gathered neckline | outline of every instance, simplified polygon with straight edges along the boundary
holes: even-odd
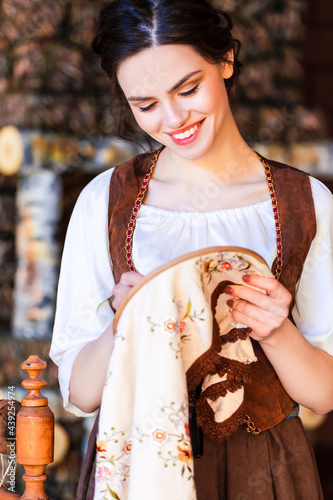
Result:
[[[254,210],[262,208],[271,207],[271,199],[269,199],[249,205],[237,207],[222,209],[207,211],[174,211],[158,207],[147,205],[142,204],[140,208],[140,212],[144,212],[158,214],[170,217],[171,216],[176,216],[190,218],[201,218],[210,217],[216,215],[222,216],[242,213],[247,213],[251,210],[255,209]]]
[[[270,194],[270,201],[267,200],[253,205],[210,212],[173,212],[162,209],[159,215],[170,218],[178,217],[184,220],[194,220],[193,217],[200,218],[204,220],[216,215],[221,218],[233,217],[237,220],[237,216],[252,215],[256,210],[266,209],[266,206],[271,208],[275,222],[277,249],[275,276],[278,281],[282,273],[283,259],[283,251],[282,232],[277,198],[272,175],[269,163],[258,153],[257,154],[265,168],[266,179]],[[125,247],[127,263],[130,271],[137,272],[134,264],[132,252],[132,247],[133,235],[137,218],[145,209],[142,209],[143,202],[148,185],[160,154],[163,147],[154,153],[149,170],[142,179],[127,228]],[[154,213],[151,208],[146,210],[149,214],[153,213],[158,214],[156,209]]]

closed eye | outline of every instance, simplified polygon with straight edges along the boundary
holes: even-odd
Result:
[[[139,110],[142,112],[147,112],[153,109],[156,105],[156,103],[153,103],[148,106],[144,107],[139,107]]]
[[[195,87],[188,91],[180,93],[180,95],[184,97],[192,95],[196,93],[199,88],[199,84],[198,83]]]
[[[199,87],[199,82],[196,86],[188,91],[180,93],[179,95],[183,97],[187,97],[193,95],[198,91]],[[153,103],[145,107],[139,107],[139,110],[142,112],[148,112],[152,110],[153,110],[156,105],[156,103]]]

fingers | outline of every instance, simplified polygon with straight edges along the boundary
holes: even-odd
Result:
[[[249,316],[243,312],[239,310],[234,309],[232,313],[232,318],[234,322],[239,324],[246,325],[247,327],[252,329],[252,332],[261,332],[262,326],[263,326],[261,322]]]
[[[254,305],[239,299],[235,299],[227,301],[228,306],[233,309],[233,318],[236,319],[236,314],[239,318],[241,315],[244,320],[247,319],[242,323],[250,326],[248,324],[249,320],[253,320],[257,323],[265,323],[266,318],[264,313],[266,312]],[[243,322],[237,320],[237,322],[241,323]]]
[[[263,309],[269,310],[271,305],[271,300],[265,292],[252,289],[247,286],[239,285],[233,285],[225,288],[224,292],[234,297],[241,299],[250,303],[255,304],[259,307]]]
[[[289,297],[291,302],[291,294],[287,291],[283,285],[273,277],[272,278],[260,276],[255,274],[246,275],[242,278],[244,282],[248,285],[261,289],[265,292],[271,297],[276,298]]]
[[[272,300],[284,304],[288,309],[292,299],[292,296],[286,288],[274,278],[263,277],[256,275],[248,275],[243,277],[243,281],[250,286],[232,285],[225,288],[225,293],[238,297],[249,302],[254,303],[265,309],[270,310],[272,305]],[[258,290],[251,288],[252,286],[257,288]]]
[[[113,289],[113,294],[114,298],[112,302],[112,305],[115,310],[117,310],[127,294],[134,286],[142,280],[143,277],[144,276],[136,272],[128,272],[122,274],[120,281]]]
[[[269,336],[281,326],[283,322],[288,316],[288,309],[277,305],[269,310],[260,309],[258,306],[237,298],[232,300],[227,301],[228,306],[232,308],[232,317],[235,322],[247,325],[248,327],[252,329],[252,337],[257,340],[262,340],[266,337]]]
[[[291,294],[274,278],[263,277],[256,275],[250,275],[243,278],[244,282],[251,286],[241,285],[230,285],[223,291],[234,298],[227,301],[228,306],[232,308],[232,317],[236,323],[246,324],[252,331],[251,336],[257,340],[261,340],[273,334],[282,324],[289,315],[289,308],[291,300]],[[250,288],[255,286],[257,289]]]
[[[123,273],[120,280],[120,283],[126,286],[133,286],[139,282],[140,282],[143,277],[142,275],[136,272],[125,272],[127,273]]]

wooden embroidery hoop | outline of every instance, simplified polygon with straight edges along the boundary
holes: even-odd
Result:
[[[115,335],[118,323],[122,314],[128,303],[135,294],[150,281],[163,272],[172,267],[188,260],[210,254],[217,253],[217,254],[229,252],[237,254],[244,254],[255,258],[269,269],[267,262],[257,253],[251,250],[242,247],[232,246],[216,246],[212,247],[209,247],[185,254],[170,261],[163,265],[158,267],[149,273],[138,283],[130,290],[117,310],[113,322],[113,334]]]

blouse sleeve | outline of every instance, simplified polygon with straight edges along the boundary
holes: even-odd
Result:
[[[86,186],[78,198],[68,226],[62,258],[58,288],[55,321],[49,357],[58,365],[60,387],[63,398],[63,405],[66,410],[78,416],[88,416],[95,415],[97,411],[90,413],[83,412],[69,401],[69,383],[73,364],[77,355],[86,344],[98,338],[112,321],[114,316],[107,299],[111,296],[114,285],[114,281],[108,243],[108,206],[109,184],[112,171],[108,170],[98,176]]]
[[[307,256],[301,277],[297,285],[295,303],[292,314],[297,327],[301,331],[311,344],[333,355],[333,238],[333,196],[325,185],[315,178],[310,177],[317,222],[317,232]]]

